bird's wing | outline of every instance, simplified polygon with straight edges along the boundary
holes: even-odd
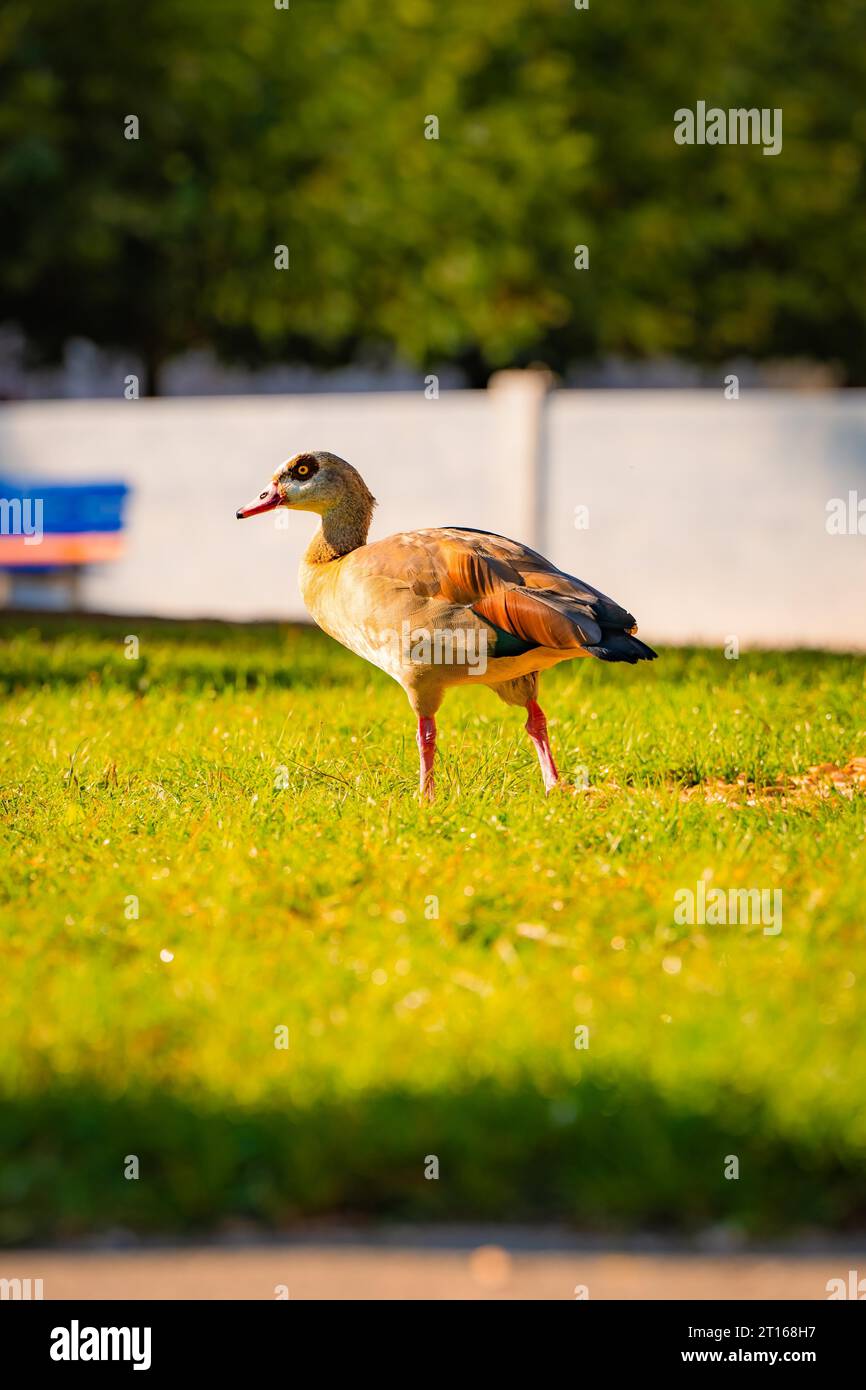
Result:
[[[434,600],[471,609],[478,617],[528,646],[541,646],[558,650],[594,646],[602,640],[603,628],[627,630],[635,625],[634,619],[626,610],[588,584],[562,572],[543,557],[522,544],[492,534],[464,528],[441,528],[405,533],[365,547],[365,566],[381,575],[387,570],[406,592],[406,598]]]

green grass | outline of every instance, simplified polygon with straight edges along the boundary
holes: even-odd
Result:
[[[440,713],[439,801],[432,810],[417,805],[414,723],[399,687],[315,631],[5,618],[0,632],[3,944],[0,971],[0,1238],[7,1243],[107,1228],[189,1232],[240,1217],[275,1226],[326,1212],[428,1218],[559,1218],[597,1229],[728,1225],[754,1232],[840,1226],[866,1218],[864,796],[735,807],[681,799],[682,785],[744,773],[759,783],[866,751],[866,661],[850,656],[665,651],[660,662],[636,668],[580,662],[545,677],[542,694],[563,773],[585,766],[598,792],[545,798],[520,716],[486,691],[451,693]],[[782,888],[785,927],[773,938],[756,926],[676,926],[673,894],[709,869],[717,886]],[[139,634],[140,660],[124,659],[123,637]],[[424,1180],[425,1156],[439,1157],[439,1181]],[[124,1158],[139,1157],[140,1180],[124,1179]],[[574,1049],[574,1028],[589,1025],[589,1049]],[[723,1177],[730,1154],[739,1156],[740,1180]],[[289,1050],[273,1046],[280,1025],[289,1027]]]

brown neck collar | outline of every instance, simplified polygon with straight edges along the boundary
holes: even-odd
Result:
[[[322,518],[321,526],[308,547],[305,558],[309,564],[328,563],[345,555],[365,544],[370,526],[372,508],[356,499],[348,499],[327,512]]]

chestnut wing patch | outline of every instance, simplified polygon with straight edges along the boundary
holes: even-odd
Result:
[[[547,563],[540,557],[514,546],[515,554],[482,546],[471,531],[464,536],[447,532],[439,542],[438,551],[441,596],[451,602],[469,607],[480,618],[527,644],[560,649],[579,648],[601,641],[601,627],[592,613],[592,596],[563,583],[560,591],[549,584],[550,578],[567,579],[551,566],[549,570],[539,568]]]
[[[601,628],[587,616],[564,610],[556,601],[559,596],[525,588],[505,588],[471,605],[472,609],[477,615],[521,639],[534,645],[558,649],[577,648],[598,643],[601,639]]]
[[[625,609],[592,586],[561,571],[541,555],[507,538],[466,528],[449,527],[406,532],[369,545],[354,553],[353,570],[366,585],[378,580],[388,586],[395,615],[407,611],[419,601],[444,601],[447,605],[470,610],[491,627],[496,655],[510,655],[539,646],[568,651],[586,648],[603,659],[643,659],[624,655],[604,656],[617,633],[623,642],[636,620]],[[377,603],[383,613],[390,607],[383,596]]]

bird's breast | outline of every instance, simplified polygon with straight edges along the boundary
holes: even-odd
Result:
[[[302,562],[299,578],[302,596],[309,613],[321,629],[354,653],[400,681],[400,645],[394,641],[393,624],[389,622],[388,614],[376,604],[375,595],[364,592],[356,577],[343,569],[343,561],[338,560],[322,566]]]

